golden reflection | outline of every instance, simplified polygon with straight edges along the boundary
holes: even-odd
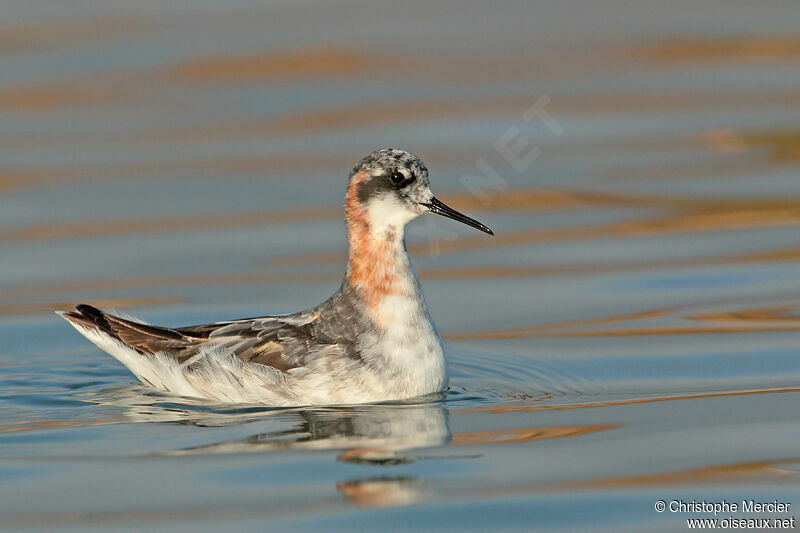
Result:
[[[33,183],[35,183],[40,180],[40,173],[35,173],[28,171],[16,171],[0,170],[0,193],[5,193],[12,190],[16,190],[29,187]]]
[[[115,419],[107,418],[105,419],[83,420],[79,421],[65,420],[37,420],[10,422],[0,424],[0,433],[7,433],[27,431],[33,431],[52,428],[63,427],[84,427],[90,425],[100,425],[118,422],[121,420]]]
[[[273,209],[265,211],[257,211],[208,215],[192,215],[186,214],[177,216],[147,217],[111,220],[54,224],[50,223],[9,229],[0,231],[0,241],[59,240],[69,238],[90,238],[110,235],[133,234],[156,234],[172,231],[196,231],[202,229],[213,229],[235,227],[258,226],[272,224],[286,224],[313,219],[333,218],[340,214],[340,210],[335,208],[314,207],[306,208],[299,207],[288,209]]]
[[[691,399],[700,399],[722,397],[742,396],[770,394],[800,392],[800,387],[784,387],[782,388],[769,388],[740,391],[716,392],[681,394],[662,396],[591,402],[587,402],[568,404],[540,405],[526,405],[523,401],[512,404],[466,409],[461,410],[462,413],[488,413],[493,414],[523,412],[554,411],[626,405],[654,403]]]
[[[530,336],[538,336],[537,332],[545,335],[549,330],[610,324],[629,321],[662,317],[670,311],[662,308],[661,310],[650,310],[639,312],[605,317],[577,320],[571,320],[517,328],[500,329],[491,331],[450,334],[443,335],[443,337],[452,340],[458,340],[472,338],[482,339],[487,338],[520,338]]]
[[[710,148],[720,152],[741,152],[758,148],[766,150],[775,162],[790,163],[800,162],[800,131],[791,131],[742,132],[734,130],[724,129],[726,130],[713,130],[708,132],[701,137],[701,141]]]
[[[457,100],[451,99],[395,102],[389,101],[353,106],[294,111],[275,116],[267,116],[253,120],[238,120],[234,122],[209,124],[204,127],[180,127],[144,132],[131,136],[132,140],[141,139],[186,140],[234,139],[314,133],[352,128],[409,123],[414,121],[499,115],[515,118],[532,103],[528,97],[498,99],[494,97],[487,100]]]
[[[140,130],[122,129],[101,134],[90,132],[51,133],[45,132],[29,135],[0,136],[4,144],[26,144],[81,141],[106,143],[110,141],[139,142],[192,140],[235,139],[313,132],[333,131],[337,129],[467,117],[498,116],[514,121],[532,104],[531,97],[494,96],[490,98],[427,100],[362,104],[346,107],[304,110],[260,118],[186,126]],[[547,107],[550,112],[558,116],[593,113],[626,113],[646,111],[674,111],[690,109],[728,108],[749,105],[795,106],[800,100],[800,93],[788,91],[726,91],[726,93],[662,93],[658,94],[626,93],[561,95]],[[91,104],[122,100],[163,89],[165,82],[158,71],[118,72],[72,79],[50,81],[46,84],[13,87],[0,91],[0,105],[22,111],[53,111],[55,107],[75,105],[87,107]],[[610,149],[641,147],[662,151],[694,146],[690,138],[661,136],[652,138],[615,138],[612,144],[607,139],[572,140],[568,147],[556,142],[544,142],[548,154],[611,145]],[[469,157],[474,158],[475,148],[464,150]],[[430,154],[425,152],[426,161],[432,161]]]
[[[610,184],[622,184],[662,183],[679,184],[694,180],[720,180],[759,179],[780,167],[782,163],[747,150],[731,147],[723,157],[710,157],[699,160],[681,161],[672,161],[668,164],[654,166],[652,162],[642,163],[625,163],[599,170],[596,175],[598,180]],[[697,147],[696,143],[685,149],[694,151]],[[717,153],[725,149],[711,148]]]
[[[166,70],[168,74],[183,82],[231,82],[261,80],[301,76],[346,76],[357,79],[383,80],[408,79],[409,75],[424,72],[427,78],[451,81],[470,81],[474,79],[474,72],[479,71],[495,80],[512,80],[529,78],[534,74],[540,77],[545,71],[555,75],[565,72],[565,66],[572,66],[578,61],[586,62],[588,50],[582,50],[577,54],[563,49],[556,59],[550,54],[511,53],[495,54],[472,53],[465,55],[456,53],[413,55],[391,54],[343,48],[322,47],[299,50],[270,50],[252,53],[223,55],[212,57],[202,57],[173,65]],[[590,52],[595,59],[602,57],[607,61],[614,61],[617,57],[612,51],[595,49]]]
[[[256,273],[222,274],[192,274],[169,276],[160,276],[128,278],[94,279],[82,281],[66,282],[51,285],[41,284],[10,289],[3,292],[2,298],[11,300],[17,298],[68,292],[81,292],[91,290],[107,290],[191,286],[196,285],[202,286],[211,285],[242,285],[268,283],[303,282],[315,282],[334,281],[342,278],[342,272],[332,273],[297,272],[283,273],[256,272]],[[96,303],[101,300],[91,300]]]
[[[514,495],[541,492],[551,494],[562,491],[632,488],[646,486],[694,485],[727,482],[780,482],[796,483],[800,477],[799,473],[791,469],[781,468],[781,464],[794,464],[798,459],[788,458],[769,462],[765,461],[733,463],[707,466],[664,472],[540,483],[510,484],[495,484],[487,487],[468,485],[458,487],[449,492],[450,496],[463,500],[485,497],[498,498]],[[430,495],[426,493],[424,483],[419,478],[394,478],[386,477],[342,482],[337,485],[337,489],[344,493],[351,503],[364,506],[406,505],[422,501]]]
[[[646,57],[662,61],[699,62],[737,61],[748,62],[757,62],[800,61],[800,35],[762,35],[758,36],[677,39],[660,43],[642,50]]]
[[[635,476],[624,476],[559,483],[555,485],[560,488],[586,489],[610,487],[632,487],[642,485],[678,485],[702,483],[716,483],[722,481],[741,481],[749,479],[782,478],[787,481],[797,482],[800,478],[797,472],[776,469],[772,463],[761,462],[737,463],[723,465],[707,466],[671,472],[661,472],[654,474],[643,474]]]
[[[336,486],[337,490],[346,496],[349,502],[356,505],[368,507],[398,505],[408,505],[425,500],[425,481],[416,477],[401,476],[395,477],[387,476],[383,477],[350,480],[338,482]]]
[[[797,462],[797,458],[781,458],[774,461],[745,462],[706,466],[679,470],[631,475],[539,483],[528,483],[513,485],[497,485],[487,488],[475,487],[467,487],[457,490],[454,496],[462,498],[473,498],[488,495],[495,498],[511,495],[541,492],[550,494],[561,491],[631,488],[646,486],[694,485],[727,482],[739,482],[796,483],[800,478],[800,474],[792,470],[780,468],[780,464],[791,464]]]
[[[575,437],[602,431],[606,431],[620,427],[619,425],[587,425],[581,426],[539,427],[510,429],[506,430],[494,430],[454,433],[450,445],[470,445],[511,443]]]
[[[32,313],[49,312],[67,309],[74,307],[79,302],[73,301],[47,301],[43,302],[29,302],[4,304],[0,303],[0,315],[20,315]],[[168,297],[145,297],[102,299],[92,299],[91,301],[96,305],[108,308],[121,308],[139,306],[155,306],[174,305],[185,302],[181,299],[176,297]]]
[[[795,483],[800,479],[800,474],[790,470],[782,470],[774,467],[774,463],[762,462],[747,462],[701,467],[677,471],[625,476],[563,482],[551,484],[547,487],[556,490],[612,488],[657,485],[691,485],[703,483],[736,482],[751,480],[760,480],[785,481]],[[780,462],[790,463],[795,460],[784,460]]]
[[[587,337],[615,337],[638,336],[675,335],[702,334],[744,333],[754,333],[792,331],[800,331],[800,324],[782,325],[773,324],[758,326],[749,325],[743,326],[674,326],[652,327],[636,327],[620,329],[589,331],[543,331],[537,328],[530,330],[523,328],[516,330],[505,330],[447,334],[442,337],[451,340],[480,339],[505,339],[539,337],[570,337],[574,338]]]
[[[800,331],[800,302],[781,306],[772,306],[765,308],[745,308],[713,313],[693,312],[685,307],[655,310],[591,319],[566,321],[511,328],[446,334],[442,337],[453,340],[478,339],[505,339],[539,337],[606,337],[724,333],[745,333],[791,331]],[[640,324],[656,318],[673,318],[675,323],[653,326]],[[603,326],[612,324],[626,324],[622,327],[595,329],[594,326]]]
[[[752,308],[725,312],[701,314],[687,317],[692,320],[707,322],[714,322],[731,323],[735,324],[756,322],[775,323],[785,323],[800,324],[800,304],[792,305],[772,306],[760,308]]]
[[[608,238],[645,238],[664,235],[739,230],[771,227],[792,226],[800,224],[800,197],[751,199],[694,198],[634,195],[626,200],[620,195],[591,195],[576,193],[576,199],[573,203],[561,201],[561,207],[589,204],[598,207],[612,204],[633,207],[664,207],[668,213],[654,216],[650,214],[637,218],[603,224],[589,224],[578,226],[519,230],[500,233],[490,240],[468,235],[451,240],[439,241],[437,245],[439,253],[449,253],[482,248],[495,248],[542,243]],[[316,252],[312,253],[286,255],[276,260],[276,264],[304,264],[339,263],[345,260],[344,252]],[[494,201],[495,209],[535,209],[538,203],[531,199],[534,195],[523,194],[519,191],[507,191],[504,195],[520,194],[519,201]],[[417,243],[408,247],[412,253],[424,254],[429,252],[429,243]],[[476,209],[487,205],[474,199],[464,204],[473,203],[472,209]],[[462,206],[457,198],[452,203],[456,209],[470,209]]]
[[[106,182],[133,179],[138,181],[159,180],[167,174],[173,179],[181,179],[188,180],[197,179],[198,175],[215,179],[225,179],[233,173],[244,176],[257,175],[257,179],[266,179],[285,172],[317,171],[334,168],[345,168],[352,163],[351,158],[342,155],[314,153],[297,156],[286,154],[271,154],[255,156],[245,156],[119,163],[99,165],[18,170],[0,170],[0,192],[51,186],[65,186],[74,183],[100,181]]]
[[[751,253],[693,258],[683,258],[643,262],[615,263],[604,265],[557,265],[544,267],[532,266],[451,267],[443,268],[428,267],[419,271],[420,277],[424,279],[487,279],[520,278],[623,272],[657,268],[662,269],[711,266],[800,260],[800,248],[779,249]],[[28,305],[15,303],[18,299],[61,293],[126,289],[215,285],[219,286],[293,282],[336,282],[343,274],[337,270],[328,272],[261,272],[205,274],[192,274],[169,276],[151,276],[132,278],[99,279],[24,286],[6,289],[0,297],[0,302],[6,301],[9,312],[17,305]],[[630,320],[643,320],[665,316],[671,311],[667,309],[656,309],[624,315],[482,332],[452,333],[445,336],[451,339],[478,338],[508,338],[532,336],[555,329],[617,323]],[[51,304],[39,307],[43,310],[48,310]]]
[[[223,227],[240,227],[295,223],[299,221],[334,220],[343,216],[342,208],[330,206],[275,208],[269,210],[205,215],[191,214],[155,217],[151,216],[111,220],[54,224],[50,223],[0,230],[0,241],[22,241],[96,237],[123,234],[157,234],[162,232],[196,230]],[[565,209],[586,206],[619,206],[644,204],[673,205],[681,200],[595,193],[541,189],[496,192],[481,200],[465,193],[448,195],[448,199],[457,209],[487,209],[515,211]],[[28,181],[36,176],[11,174],[7,179],[11,184],[21,181]],[[260,158],[255,164],[265,161]],[[281,164],[280,159],[273,164]]]
[[[440,253],[446,253],[490,247],[495,248],[547,242],[562,242],[572,240],[584,240],[604,238],[644,238],[664,235],[737,230],[799,225],[800,221],[800,204],[792,205],[781,201],[769,207],[756,201],[752,206],[741,205],[738,210],[734,210],[734,206],[723,208],[693,211],[678,211],[667,216],[623,221],[597,225],[548,229],[521,230],[499,234],[490,240],[468,236],[453,240],[438,243]],[[415,253],[425,253],[428,249],[428,243],[410,246],[409,250]]]
[[[323,173],[331,179],[339,180],[343,178],[342,169],[346,169],[353,163],[351,154],[313,152],[295,155],[286,153],[209,157],[169,160],[155,160],[49,168],[34,168],[7,170],[0,169],[0,192],[26,190],[51,186],[66,186],[76,183],[108,182],[129,180],[146,181],[162,180],[166,174],[172,180],[183,180],[190,181],[200,177],[211,180],[224,180],[234,174],[239,179],[251,179],[255,180],[274,179],[279,183],[289,173],[294,174],[304,172]],[[424,157],[440,170],[444,167],[463,164],[465,158],[474,158],[476,151],[471,148],[441,150],[427,149]],[[27,146],[46,138],[46,134],[38,134],[32,137],[17,134],[11,139],[3,138],[0,133],[0,143],[13,146],[20,144]],[[70,141],[81,140],[81,133],[70,134]]]
[[[495,95],[490,98],[409,100],[372,103],[294,111],[275,116],[268,116],[252,120],[210,124],[200,127],[180,127],[144,132],[132,138],[181,140],[225,138],[230,139],[328,132],[349,129],[455,119],[473,118],[490,116],[516,120],[535,101],[529,96],[511,96],[499,97]],[[668,93],[653,95],[618,93],[611,95],[590,94],[577,96],[561,95],[548,106],[548,111],[556,116],[575,115],[590,113],[626,113],[648,111],[673,111],[691,109],[725,108],[745,105],[748,101],[755,105],[763,105],[768,101],[776,105],[795,105],[799,95],[795,92],[781,91],[769,93],[738,92],[734,94],[704,93]]]
[[[589,274],[619,273],[629,271],[641,271],[653,269],[667,270],[665,269],[758,263],[769,263],[800,260],[800,248],[780,248],[776,249],[749,253],[714,256],[670,258],[656,261],[641,261],[601,264],[567,264],[547,266],[501,266],[449,267],[443,268],[429,267],[420,271],[420,277],[430,279],[482,279],[527,278]]]
[[[10,108],[20,111],[50,111],[58,108],[70,106],[92,105],[110,101],[115,98],[115,94],[97,87],[88,87],[84,86],[76,87],[69,86],[51,87],[25,86],[0,90],[0,108]]]

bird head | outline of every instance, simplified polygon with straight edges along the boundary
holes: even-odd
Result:
[[[401,228],[418,216],[428,212],[444,216],[471,226],[491,235],[494,233],[483,224],[449,207],[435,197],[430,188],[428,170],[419,158],[406,151],[395,149],[381,149],[370,154],[360,161],[351,173],[348,200],[358,204],[361,209],[366,212],[373,226],[393,226]]]

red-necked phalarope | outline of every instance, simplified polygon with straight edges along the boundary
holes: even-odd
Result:
[[[493,235],[491,230],[479,222],[456,211],[436,199],[430,189],[427,167],[414,155],[402,150],[382,149],[367,156],[351,171],[346,196],[345,210],[349,247],[348,271],[340,288],[331,298],[312,309],[288,315],[269,316],[179,328],[158,327],[115,316],[88,305],[78,305],[74,311],[60,312],[80,333],[128,367],[143,383],[171,393],[226,402],[241,402],[285,406],[349,404],[405,399],[443,391],[449,386],[441,340],[430,317],[403,240],[406,223],[426,212],[441,214]]]

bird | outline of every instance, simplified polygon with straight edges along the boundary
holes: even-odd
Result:
[[[216,402],[254,404],[277,407],[362,404],[406,400],[445,392],[449,385],[442,342],[429,312],[405,244],[404,229],[410,221],[425,213],[437,214],[463,223],[494,236],[489,227],[445,205],[432,194],[427,166],[409,151],[387,148],[369,153],[350,172],[345,198],[345,217],[349,250],[346,273],[338,290],[331,297],[311,309],[290,314],[255,317],[184,327],[158,327],[127,316],[118,316],[84,303],[59,314],[94,344],[124,364],[143,384],[167,393]]]

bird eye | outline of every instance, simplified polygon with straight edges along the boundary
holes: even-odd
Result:
[[[392,173],[391,177],[391,181],[396,185],[398,185],[402,184],[405,179],[405,176],[401,173],[396,171]]]
[[[398,171],[396,171],[391,174],[390,178],[393,183],[394,184],[399,186],[405,184],[412,182],[414,179],[413,175],[407,178],[405,175]]]

